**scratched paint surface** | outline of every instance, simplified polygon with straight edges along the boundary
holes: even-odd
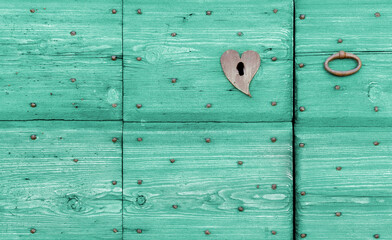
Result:
[[[202,239],[206,237],[210,239],[292,239],[292,138],[291,123],[249,123],[245,124],[223,123],[145,123],[126,123],[124,127],[124,224],[124,239]],[[237,207],[243,207],[244,211],[239,211]],[[210,231],[209,235],[204,234],[206,230]],[[210,143],[206,142],[206,138],[210,138]],[[276,142],[270,141],[275,136]],[[275,183],[276,189],[272,188]],[[242,165],[237,164],[242,161]],[[136,232],[140,229],[141,233]]]
[[[392,83],[391,79],[392,71],[391,65],[392,61],[392,31],[389,31],[392,18],[392,6],[390,0],[377,0],[373,1],[357,0],[348,1],[332,0],[324,1],[296,0],[296,14],[295,18],[296,28],[296,60],[296,122],[316,125],[320,124],[334,126],[364,126],[377,125],[382,126],[391,122],[392,118]],[[353,53],[361,58],[363,65],[359,73],[346,77],[338,77],[330,74],[324,70],[324,61],[331,55],[341,50]],[[336,60],[330,64],[331,68],[338,70],[348,70],[356,67],[356,61],[347,60]],[[306,15],[304,20],[298,19],[301,14]],[[298,110],[301,106],[306,109],[302,112]],[[298,67],[303,62],[304,67]],[[378,108],[377,113],[374,108]]]
[[[296,156],[295,160],[296,172],[296,225],[297,239],[301,239],[300,234],[306,234],[308,239],[364,239],[368,240],[375,239],[374,235],[378,234],[380,239],[392,239],[392,232],[391,228],[392,220],[392,167],[391,163],[392,149],[392,127],[310,127],[296,125],[295,130],[295,140]],[[305,145],[300,147],[301,142]],[[378,145],[373,144],[378,141]],[[306,193],[301,195],[301,191]]]
[[[142,0],[130,1],[125,0],[124,6],[124,120],[129,121],[234,121],[242,122],[255,121],[292,121],[292,37],[292,22],[293,2],[289,0],[270,1],[266,0],[252,0],[245,3],[232,0],[206,1],[191,0],[183,1],[146,1]],[[220,56],[229,48],[241,53],[247,50],[257,51],[261,57],[261,66],[250,85],[251,99],[232,86],[223,73],[220,63]],[[272,57],[277,57],[277,61],[272,61]],[[277,101],[276,107],[270,104]],[[273,9],[279,9],[275,14]],[[211,11],[210,16],[205,13]],[[142,107],[136,108],[139,103]],[[171,79],[176,79],[174,84]],[[207,108],[207,103],[212,106]],[[176,34],[173,38],[172,33]]]
[[[91,121],[20,121],[14,122],[0,121],[0,157],[1,161],[0,176],[0,239],[122,239],[122,222],[121,213],[122,209],[121,152],[121,143],[122,123],[107,121],[103,122]],[[30,139],[31,134],[38,136],[35,140]],[[113,136],[119,138],[115,144],[112,140]],[[29,231],[33,229],[37,231],[33,234]],[[117,233],[112,232],[114,228],[118,229]],[[118,182],[113,186],[113,180]]]
[[[110,120],[122,118],[122,61],[121,57],[122,33],[122,0],[115,0],[79,1],[75,0],[59,1],[48,1],[16,0],[14,1],[0,1],[0,29],[1,33],[0,38],[1,52],[0,67],[1,71],[0,80],[1,91],[0,96],[0,120],[62,119],[71,120]],[[120,57],[115,62],[110,57],[116,55]],[[117,9],[117,13],[113,14],[111,9]],[[77,34],[73,36],[70,34],[73,30]],[[30,103],[35,103],[36,107],[31,107]]]

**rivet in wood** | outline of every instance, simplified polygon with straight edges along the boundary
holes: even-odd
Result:
[[[274,190],[276,190],[277,186],[276,184],[272,184],[271,188]]]
[[[75,82],[77,80],[75,78],[71,78],[70,80],[71,82]]]
[[[278,102],[275,101],[271,102],[272,107],[273,106],[276,106],[278,104],[276,103]]]
[[[117,56],[111,56],[111,58],[114,62],[115,61],[117,60]]]
[[[136,104],[137,109],[138,108],[141,108],[142,106],[142,104]]]
[[[243,161],[238,161],[237,164],[239,165],[243,165]]]
[[[302,148],[306,145],[304,143],[300,143],[299,146],[300,147]]]
[[[113,139],[112,137],[112,142],[115,143],[116,143],[118,139],[115,137]]]
[[[301,62],[299,65],[300,68],[303,68],[304,66],[303,62],[302,64]]]
[[[135,231],[139,234],[143,233],[142,232],[142,230],[140,229],[138,229]]]
[[[208,230],[206,230],[203,232],[207,235],[210,235],[212,233]]]
[[[339,167],[336,167],[337,172],[338,171],[342,170],[342,167],[338,166]]]
[[[338,39],[338,43],[342,43],[344,41],[342,39]]]
[[[277,232],[275,231],[271,231],[272,236],[273,235],[276,235]]]
[[[116,14],[117,12],[117,10],[116,9],[112,9],[112,14]]]
[[[300,237],[302,238],[306,238],[307,234],[301,234]]]
[[[376,17],[380,17],[381,16],[379,12],[376,12],[375,15]]]
[[[337,84],[334,88],[336,89],[334,90],[340,90],[340,86],[338,85]]]
[[[375,234],[374,237],[375,238],[377,239],[381,236],[379,234]]]
[[[177,35],[174,31],[172,34],[171,32],[171,36],[174,37]]]
[[[112,104],[112,107],[115,108],[117,107],[117,104]]]
[[[376,146],[380,145],[379,144],[379,143],[380,142],[376,141],[372,143]]]
[[[29,137],[33,140],[36,140],[37,138],[37,136],[36,135],[32,135]]]
[[[140,186],[142,184],[143,180],[138,180],[137,182]]]
[[[137,141],[141,142],[143,140],[140,136],[138,139],[137,137]]]
[[[69,33],[73,36],[77,35],[76,34],[76,32],[74,31],[72,31]]]
[[[138,60],[136,61],[141,61],[143,59],[140,57],[135,58]]]
[[[78,161],[78,159],[73,159],[73,160],[76,164]]]
[[[302,112],[305,111],[305,107],[302,106],[298,109]]]
[[[31,13],[35,13],[35,9],[30,9],[30,11]]]
[[[277,57],[272,57],[271,59],[272,61],[276,61],[277,59]]]
[[[305,18],[305,15],[303,14],[301,14],[299,18],[302,20],[306,19]]]
[[[142,14],[142,13],[141,9],[138,9],[137,12],[137,14]]]
[[[207,108],[211,108],[212,105],[211,104],[207,104],[206,107]]]
[[[36,229],[33,228],[29,231],[33,234],[36,233]]]
[[[113,230],[114,233],[117,233],[118,231],[115,227]]]
[[[335,215],[339,217],[341,216],[341,212],[336,212]]]
[[[173,163],[175,162],[175,159],[170,159],[170,162]]]
[[[212,142],[211,141],[211,139],[209,138],[207,138],[204,140],[208,143]]]
[[[274,137],[272,137],[271,139],[271,143],[272,141],[273,143],[277,141],[278,140]]]
[[[238,211],[242,212],[243,210],[244,212],[244,209],[241,205],[239,208],[238,206]]]
[[[242,36],[244,34],[242,32],[238,32],[237,34],[238,36]]]
[[[306,194],[305,190],[304,192],[303,190],[300,194],[303,196],[307,195]]]
[[[34,108],[36,107],[36,103],[30,103],[30,106]]]
[[[112,181],[112,185],[116,185],[117,183],[117,181]]]
[[[178,208],[178,205],[172,205],[173,208],[176,209]]]
[[[276,13],[279,11],[276,9],[274,9],[273,12]]]
[[[260,185],[257,185],[256,188],[259,189],[260,187]]]
[[[379,112],[377,111],[379,110],[377,106],[375,106],[374,109],[375,112]]]
[[[172,83],[176,83],[177,79],[176,78],[172,78],[171,81]]]
[[[211,15],[212,13],[212,11],[206,11],[206,15]]]

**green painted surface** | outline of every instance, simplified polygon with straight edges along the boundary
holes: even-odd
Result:
[[[121,58],[122,50],[122,4],[121,0],[78,1],[74,0],[66,1],[35,1],[17,0],[15,1],[0,1],[0,32],[0,41],[2,56],[0,63],[0,84],[2,91],[0,95],[0,120],[62,119],[89,120],[110,120],[122,118],[122,62]],[[110,60],[112,55],[118,55],[119,59],[115,61]],[[35,109],[30,106],[31,102],[36,103]],[[70,31],[75,31],[77,35],[71,36]],[[112,9],[117,9],[117,14],[112,14]],[[71,82],[70,78],[76,78],[75,82]],[[118,104],[114,109],[113,104]],[[31,8],[35,13],[30,12]]]
[[[295,140],[296,156],[295,160],[296,172],[296,225],[297,239],[301,239],[299,234],[307,234],[307,238],[312,239],[374,239],[374,234],[379,234],[380,239],[392,239],[392,231],[390,227],[392,223],[392,183],[391,172],[392,140],[392,127],[310,127],[302,125],[295,125]],[[299,143],[304,143],[305,147],[299,147]],[[341,216],[335,216],[337,212],[341,212]],[[374,146],[376,140],[380,145]],[[342,167],[338,171],[337,167]],[[305,195],[300,194],[305,191]]]
[[[178,1],[124,1],[124,117],[125,121],[236,121],[240,122],[257,121],[292,121],[292,42],[293,2],[289,0],[268,1],[252,0],[245,3],[232,0],[206,1],[202,3],[196,0]],[[251,83],[250,90],[253,97],[250,98],[234,88],[224,75],[220,63],[220,56],[229,48],[241,53],[247,50],[257,51],[261,57],[261,67]],[[274,101],[278,102],[275,107],[270,104]],[[271,57],[277,57],[277,61],[272,61]],[[211,11],[211,15],[207,15],[205,11]],[[243,32],[242,36],[238,36],[237,32]],[[141,104],[142,108],[137,108],[136,104]],[[206,108],[206,104],[211,104],[211,108]],[[176,83],[172,83],[173,78],[177,79]],[[137,57],[142,57],[141,61],[137,61]],[[141,8],[141,14],[136,13]],[[277,14],[272,11],[278,9]],[[175,37],[170,35],[176,33]]]
[[[349,1],[331,0],[325,1],[297,0],[295,21],[296,27],[296,60],[296,122],[311,125],[350,126],[364,126],[377,125],[382,126],[392,121],[392,81],[390,81],[391,70],[392,44],[391,40],[392,32],[389,26],[392,19],[392,6],[389,0],[379,0],[371,1],[357,0]],[[363,67],[359,72],[349,77],[335,77],[324,70],[324,61],[331,55],[341,50],[354,53],[362,59]],[[336,60],[329,65],[335,70],[348,70],[357,66],[353,60]],[[306,19],[299,19],[299,14],[304,14]],[[301,106],[305,107],[305,112],[298,111]],[[340,90],[335,89],[336,84],[340,86]],[[379,17],[374,16],[376,12],[380,13]],[[298,67],[300,63],[304,64],[303,68]],[[373,111],[377,105],[378,112]],[[342,43],[338,43],[338,39],[342,39]]]
[[[291,123],[249,123],[245,124],[223,123],[196,123],[192,124],[158,123],[125,123],[124,128],[124,169],[124,239],[265,239],[292,239],[292,136]],[[208,230],[212,233],[206,236],[204,230]],[[276,142],[270,142],[272,137],[277,138]],[[210,138],[212,142],[206,143],[205,138]],[[244,208],[243,212],[237,211],[240,206]],[[273,184],[277,186],[276,190],[271,189]],[[142,229],[142,234],[137,233],[137,229]],[[243,161],[243,165],[238,165],[237,161]],[[172,205],[179,205],[176,210]],[[171,163],[170,159],[174,159],[175,163]],[[142,180],[142,184],[138,184],[138,180]],[[142,137],[142,142],[136,139]],[[271,231],[277,231],[275,236]]]
[[[0,157],[1,161],[0,176],[0,239],[104,239],[122,239],[122,234],[122,175],[121,144],[122,122],[101,122],[39,121],[23,121],[13,122],[1,121],[0,126]],[[36,134],[37,140],[30,139],[31,134]],[[120,138],[116,143],[111,142],[113,137]],[[29,233],[31,229],[37,229],[34,234]],[[112,232],[114,228],[118,229],[117,233]],[[117,181],[116,185],[112,185],[112,181]]]

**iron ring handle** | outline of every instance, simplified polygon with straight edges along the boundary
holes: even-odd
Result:
[[[329,57],[327,59],[324,64],[324,66],[325,70],[334,75],[342,77],[351,75],[359,71],[362,66],[362,63],[359,57],[354,54],[350,53],[347,53],[343,51],[339,51],[341,52],[336,53]],[[357,62],[358,63],[356,68],[353,69],[348,71],[338,71],[334,70],[329,67],[329,62],[330,62],[336,59],[345,59],[348,58],[355,59]]]

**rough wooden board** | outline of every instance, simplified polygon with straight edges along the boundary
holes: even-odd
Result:
[[[291,0],[267,1],[252,0],[244,4],[237,1],[218,1],[201,3],[195,0],[181,1],[138,1],[124,1],[124,113],[124,118],[128,121],[239,121],[243,122],[254,121],[290,121],[292,117],[292,19],[293,5]],[[253,98],[249,98],[233,87],[227,80],[220,66],[220,56],[229,48],[241,53],[247,50],[257,51],[261,57],[261,65],[250,86]],[[171,82],[171,78],[178,78],[176,83]],[[270,106],[273,101],[277,102],[277,106]],[[178,35],[174,37],[170,36],[174,31]],[[136,104],[142,104],[142,108],[136,108]],[[142,14],[137,14],[137,9],[141,9]],[[206,15],[206,11],[212,11],[211,15]],[[212,104],[211,108],[206,108],[206,104]],[[237,32],[242,32],[243,36],[238,36]],[[141,57],[142,61],[137,61],[136,57]],[[278,61],[270,60],[276,56]],[[272,11],[278,9],[277,14]]]
[[[292,142],[291,123],[254,124],[210,123],[179,124],[171,123],[125,123],[124,128],[124,238],[131,239],[200,239],[206,237],[213,239],[292,239]],[[240,212],[236,209],[242,205],[246,211]],[[203,233],[207,229],[212,233],[207,236]],[[270,142],[272,137],[277,137],[276,143]],[[272,190],[272,184],[276,184],[278,189]],[[143,233],[137,234],[136,229],[142,229]],[[271,235],[272,230],[277,231],[277,235]],[[236,161],[243,161],[243,165],[238,165]],[[204,138],[210,138],[211,142],[207,143]],[[143,180],[142,184],[138,185],[138,180]],[[179,205],[176,210],[172,205]],[[140,136],[143,141],[137,141]],[[173,164],[170,159],[176,159]]]
[[[0,99],[2,106],[0,110],[0,120],[60,119],[73,120],[113,120],[122,118],[121,108],[122,98],[122,25],[121,0],[75,1],[31,1],[17,0],[17,1],[0,1],[1,21],[0,29],[2,33],[0,40],[2,56],[0,63],[2,74],[0,78],[0,85],[3,90]],[[112,55],[120,56],[115,62],[110,59]],[[31,102],[37,103],[37,108],[30,108]],[[71,36],[70,31],[75,31],[77,35]],[[112,9],[117,9],[117,14],[112,14]],[[70,78],[75,78],[76,82],[71,82]],[[118,104],[115,109],[111,104]],[[35,12],[31,13],[32,8]]]
[[[303,54],[296,56],[296,62],[306,64],[303,68],[296,67],[296,121],[300,123],[305,123],[309,125],[352,126],[368,126],[377,125],[382,126],[391,122],[392,118],[392,83],[391,79],[392,71],[391,67],[392,61],[392,54],[380,53],[355,53],[363,60],[363,66],[359,72],[353,75],[344,78],[334,76],[325,71],[323,64],[329,53],[315,55]],[[331,68],[340,70],[345,69],[350,69],[356,67],[356,62],[352,60],[342,60],[338,61],[334,61],[330,64]],[[305,107],[305,112],[298,111],[301,106]],[[340,90],[335,89],[336,84],[340,86]],[[378,106],[378,113],[373,109]]]
[[[392,19],[392,5],[390,0],[352,0],[348,1],[334,0],[315,1],[313,0],[295,0],[296,14],[295,20],[296,28],[296,38],[295,49],[296,53],[301,53],[305,52],[309,53],[332,52],[336,52],[340,50],[351,51],[392,52],[392,32],[390,26]],[[305,20],[298,19],[301,14],[305,14]],[[380,17],[375,16],[376,12],[380,13]],[[343,43],[338,43],[338,39],[342,39]]]
[[[302,125],[295,125],[296,164],[296,194],[297,198],[296,213],[297,238],[301,239],[299,235],[305,233],[309,239],[374,239],[374,234],[380,234],[380,239],[392,239],[392,233],[390,226],[392,222],[392,190],[391,165],[390,160],[392,152],[392,127],[340,127],[309,127]],[[335,212],[341,212],[342,216],[336,217]],[[304,143],[305,147],[299,147],[299,143]],[[378,141],[379,145],[375,146],[373,141]],[[342,167],[339,172],[336,167]],[[306,195],[300,195],[304,191]]]
[[[16,122],[0,121],[0,157],[2,164],[0,171],[0,239],[122,239],[122,183],[121,144],[122,122],[97,122],[81,121],[77,122],[61,121],[20,121]],[[36,140],[30,140],[31,133],[38,135]],[[111,142],[113,137],[120,138],[116,143]],[[29,233],[32,228],[36,228],[36,234]],[[114,233],[112,228],[117,228],[119,232]],[[117,181],[116,185],[111,184],[113,180]],[[74,158],[80,160],[75,163]]]

